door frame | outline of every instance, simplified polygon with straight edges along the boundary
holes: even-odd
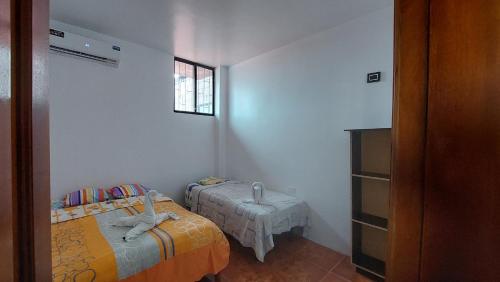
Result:
[[[0,276],[10,281],[51,281],[50,196],[49,113],[48,98],[48,50],[49,0],[0,0],[0,20],[2,33],[0,37],[0,59],[1,69],[0,84],[9,86],[0,89],[1,125],[2,133],[0,160],[2,164],[2,191],[5,198],[0,206],[2,227],[0,245],[5,253],[1,258]]]
[[[392,151],[389,238],[387,264],[387,281],[419,281],[420,275],[421,247],[424,204],[426,128],[427,122],[428,72],[429,38],[429,10],[430,0],[395,0],[394,66]]]

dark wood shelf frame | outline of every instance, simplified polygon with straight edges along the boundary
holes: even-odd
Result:
[[[343,131],[352,132],[359,132],[376,131],[384,131],[391,130],[391,128],[366,128],[364,129],[346,129]]]
[[[352,259],[352,263],[363,270],[368,271],[373,274],[383,279],[385,278],[385,262],[381,260],[366,254],[362,250],[362,235],[363,237],[362,229],[362,225],[358,223],[353,222],[352,226],[353,232],[353,240]]]
[[[354,212],[353,210],[352,219],[353,221],[358,223],[363,224],[386,231],[387,231],[388,227],[388,219],[386,218],[381,217],[361,212]]]
[[[361,269],[369,271],[374,274],[382,278],[385,278],[385,262],[382,261],[373,257],[366,255],[362,253],[356,253],[358,254],[353,253],[353,264],[361,268]]]
[[[390,175],[388,174],[378,173],[362,171],[353,171],[352,174],[352,176],[357,177],[370,179],[386,181],[390,181]]]
[[[370,129],[353,129],[347,130],[351,136],[351,142],[352,218],[352,262],[357,268],[358,272],[378,281],[385,281],[385,264],[383,251],[386,247],[388,232],[389,221],[387,217],[389,206],[385,207],[388,203],[390,184],[390,146],[390,128],[372,128]],[[387,191],[387,196],[381,195],[382,191]],[[387,214],[383,215],[387,207]]]

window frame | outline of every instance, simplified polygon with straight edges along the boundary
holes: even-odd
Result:
[[[215,83],[216,73],[215,75],[216,68],[202,64],[178,57],[174,57],[174,76],[175,74],[175,62],[180,62],[185,64],[192,65],[194,69],[194,97],[195,101],[194,106],[194,112],[186,111],[182,111],[176,110],[175,105],[176,94],[175,93],[175,76],[174,79],[174,99],[173,108],[175,113],[180,113],[196,115],[209,116],[215,116],[215,90],[216,88]],[[212,71],[212,81],[213,79],[212,88],[212,114],[197,112],[197,88],[198,90],[197,81],[197,67],[201,67]]]

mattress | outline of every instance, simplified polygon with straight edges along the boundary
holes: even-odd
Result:
[[[305,202],[294,197],[276,191],[266,190],[264,198],[265,204],[257,204],[253,202],[253,195],[250,183],[229,181],[221,184],[204,186],[193,184],[188,185],[186,192],[186,204],[192,211],[213,221],[225,232],[238,240],[244,247],[253,247],[257,260],[264,262],[265,255],[274,247],[273,234],[279,234],[288,231],[297,226],[305,227],[308,223],[308,207]]]
[[[229,244],[221,230],[212,222],[183,208],[172,201],[166,201],[155,203],[156,212],[171,211],[177,213],[180,217],[178,221],[172,220],[166,221],[131,242],[126,242],[121,238],[130,228],[111,226],[111,222],[118,217],[136,214],[143,211],[143,205],[141,201],[130,201],[125,205],[109,204],[96,204],[53,211],[52,238],[52,281],[186,281],[190,282],[200,280],[205,274],[216,274],[228,265],[229,257]]]

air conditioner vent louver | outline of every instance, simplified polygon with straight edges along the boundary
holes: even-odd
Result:
[[[90,60],[110,66],[118,67],[121,47],[112,44],[96,40],[67,32],[54,29],[50,29],[50,49],[53,53],[76,57],[78,58]]]
[[[118,66],[118,61],[111,59],[106,58],[85,53],[64,48],[55,46],[54,45],[50,45],[50,50],[57,53],[61,53],[65,54],[79,57],[96,61],[110,65],[114,66]]]

